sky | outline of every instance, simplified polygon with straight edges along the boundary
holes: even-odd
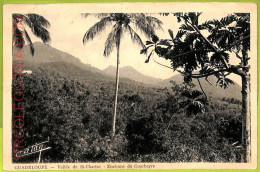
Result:
[[[105,41],[107,36],[113,27],[109,27],[93,40],[90,41],[83,45],[82,40],[84,35],[89,28],[100,20],[92,16],[85,18],[80,14],[87,12],[86,11],[71,7],[69,5],[58,8],[54,6],[37,6],[31,10],[33,12],[39,14],[46,18],[52,26],[48,29],[51,35],[51,39],[50,45],[55,48],[68,53],[80,59],[84,63],[89,64],[97,68],[102,70],[108,67],[109,65],[116,66],[116,49],[111,53],[109,57],[104,57],[103,54]],[[124,33],[120,48],[120,67],[128,66],[132,66],[138,71],[145,75],[157,78],[166,79],[176,74],[173,70],[163,67],[157,64],[151,59],[149,63],[144,63],[147,57],[144,55],[140,55],[141,47],[133,43],[130,38],[130,35]],[[156,14],[152,16],[155,16],[163,22],[163,30],[157,30],[156,33],[160,38],[169,38],[168,29],[172,29],[175,35],[180,25],[177,20],[173,15],[163,16]],[[207,20],[215,19],[219,19],[231,13],[229,12],[221,12],[217,11],[205,12],[200,16],[199,22],[201,23]],[[154,54],[152,57],[157,61],[165,65],[170,66],[170,62],[163,59]],[[140,36],[144,43],[148,39],[137,30],[136,31]],[[235,56],[231,56],[231,63],[239,64]],[[41,41],[31,33],[30,35],[33,42]],[[234,75],[235,76],[231,76],[236,82],[241,83],[240,78]],[[202,34],[206,34],[206,32]]]

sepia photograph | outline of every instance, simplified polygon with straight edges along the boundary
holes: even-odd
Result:
[[[257,142],[257,79],[256,4],[250,3],[245,6],[238,3],[157,3],[125,3],[106,4],[47,4],[5,5],[4,12],[4,48],[4,96],[5,100],[4,109],[4,160],[4,168],[13,170],[120,169],[159,169],[190,168],[256,168]],[[161,7],[159,11],[155,6]]]

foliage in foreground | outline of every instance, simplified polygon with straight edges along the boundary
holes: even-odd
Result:
[[[113,97],[113,83],[105,81],[99,83],[95,82],[83,81],[73,78],[62,76],[56,73],[48,74],[36,72],[30,75],[28,73],[25,78],[25,106],[26,110],[25,123],[25,147],[44,141],[49,137],[51,142],[52,151],[47,151],[42,154],[43,162],[102,162],[106,161],[143,162],[221,162],[230,162],[240,161],[240,156],[241,125],[239,112],[241,108],[239,102],[237,104],[227,101],[210,99],[209,104],[205,106],[205,113],[201,113],[187,114],[187,109],[183,108],[179,108],[181,102],[187,100],[179,94],[190,89],[193,87],[180,86],[173,83],[172,90],[139,86],[134,86],[128,83],[121,82],[119,96],[119,106],[116,133],[115,137],[111,140],[110,136],[113,107],[111,100]],[[33,162],[37,160],[37,157],[30,157],[17,159],[13,158],[14,162]]]

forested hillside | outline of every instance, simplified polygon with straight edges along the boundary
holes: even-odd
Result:
[[[34,45],[38,50],[33,57],[30,53],[29,46],[25,46],[24,50],[25,64],[29,64],[31,69],[36,70],[38,65],[44,65],[48,68],[52,68],[52,65],[54,65],[54,62],[61,64],[56,66],[58,70],[62,70],[63,65],[63,70],[61,74],[66,73],[77,76],[89,77],[90,79],[101,78],[106,80],[110,80],[114,82],[116,68],[113,66],[108,66],[105,70],[100,70],[88,64],[84,64],[77,58],[69,54],[56,49],[48,45],[38,42],[34,43]],[[163,88],[166,87],[171,87],[170,80],[174,81],[178,84],[182,84],[183,80],[183,76],[179,74],[173,76],[169,78],[164,80],[147,76],[142,74],[132,67],[130,66],[125,66],[120,69],[120,77],[122,77],[124,81],[128,80],[130,82],[134,81],[142,85],[145,84],[148,86],[159,87]],[[236,82],[234,85],[230,84],[228,88],[224,89],[215,84],[217,79],[211,76],[207,79],[212,83],[212,85],[204,79],[200,79],[202,85],[205,92],[210,96],[219,98],[228,97],[241,100],[241,87]],[[195,88],[201,90],[196,79],[191,82],[196,85]],[[145,68],[149,64],[144,64]],[[68,69],[70,65],[72,69]],[[64,70],[68,70],[67,72]],[[64,66],[67,65],[67,67]]]
[[[52,151],[45,151],[42,155],[42,162],[101,162],[105,161],[128,162],[205,162],[233,162],[240,161],[241,122],[240,121],[241,101],[237,99],[228,97],[209,97],[209,101],[205,105],[205,113],[189,112],[189,104],[195,100],[183,96],[182,92],[190,92],[197,88],[171,83],[169,88],[147,85],[126,79],[121,79],[119,87],[118,113],[115,138],[111,139],[110,135],[112,124],[113,103],[114,95],[114,79],[94,70],[88,70],[87,66],[76,62],[70,63],[70,60],[55,60],[46,62],[43,56],[38,62],[29,60],[25,63],[25,68],[32,71],[32,74],[25,74],[25,129],[25,147],[45,140],[49,137]],[[14,161],[25,162],[36,161],[38,157],[28,156]],[[201,98],[205,97],[201,94]]]

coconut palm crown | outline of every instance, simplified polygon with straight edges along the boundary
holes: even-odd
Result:
[[[50,26],[50,25],[49,21],[42,16],[37,14],[29,13],[31,14],[19,14],[17,13],[12,15],[13,23],[13,30],[14,28],[13,35],[13,45],[18,48],[23,48],[24,44],[24,37],[30,46],[30,51],[33,57],[34,53],[34,47],[30,37],[26,29],[28,27],[29,27],[32,33],[37,37],[41,39],[44,43],[48,43],[51,40],[49,31],[47,30]],[[16,25],[20,22],[19,26]]]

